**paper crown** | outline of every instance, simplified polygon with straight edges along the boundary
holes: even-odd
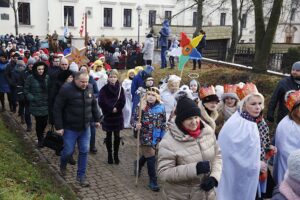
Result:
[[[200,99],[202,99],[208,96],[212,95],[216,95],[215,89],[212,85],[208,87],[201,87],[200,90]]]
[[[237,89],[238,86],[236,85],[229,84],[225,84],[224,87],[224,93],[236,93]]]
[[[300,90],[296,91],[292,91],[286,94],[287,96],[285,104],[289,111],[291,112],[295,106],[296,104],[297,106],[300,102]]]
[[[238,87],[237,86],[236,92],[240,100],[241,98],[241,100],[245,97],[250,94],[254,93],[258,93],[258,91],[256,85],[252,83],[246,83],[242,88]]]

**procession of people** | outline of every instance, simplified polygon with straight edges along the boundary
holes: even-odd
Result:
[[[131,161],[134,167],[133,173],[138,179],[146,165],[149,178],[148,188],[154,192],[160,192],[160,199],[178,200],[199,199],[238,200],[252,200],[265,198],[295,200],[300,199],[300,153],[300,61],[293,64],[290,76],[282,79],[275,90],[269,105],[266,118],[262,115],[265,107],[265,98],[254,83],[228,83],[223,86],[224,92],[220,96],[216,91],[216,86],[206,84],[196,79],[184,84],[181,77],[171,74],[164,78],[160,85],[156,85],[157,78],[152,76],[154,71],[167,69],[166,52],[169,46],[167,39],[170,35],[169,24],[166,19],[160,32],[161,58],[161,66],[152,66],[154,44],[152,33],[147,34],[144,46],[128,41],[107,41],[98,47],[91,41],[89,45],[96,50],[86,53],[91,62],[82,64],[70,61],[61,52],[52,52],[31,41],[26,43],[21,37],[7,36],[1,41],[2,47],[0,51],[0,92],[1,110],[6,112],[8,102],[10,112],[16,113],[27,127],[26,131],[31,132],[34,123],[37,140],[37,148],[44,148],[45,130],[49,123],[63,139],[63,150],[54,152],[60,157],[60,174],[66,177],[68,164],[78,165],[76,179],[81,187],[89,187],[89,182],[86,177],[89,153],[97,153],[95,142],[97,133],[96,129],[101,127],[106,136],[104,142],[107,152],[105,159],[108,165],[118,165],[123,163],[119,153],[123,130],[128,128],[139,141],[139,158]],[[276,120],[278,124],[274,138],[270,138],[269,124],[274,122],[276,105],[279,105]],[[205,31],[200,31],[204,39],[198,48],[201,54],[205,44]],[[196,63],[201,70],[201,60],[194,60],[193,70],[196,70]],[[177,39],[172,37],[173,49],[178,47]],[[170,68],[174,68],[176,64],[172,55],[170,61]],[[124,61],[122,56],[130,54],[136,56],[134,61],[128,56]],[[73,157],[76,144],[78,145],[78,158]],[[270,168],[274,156],[274,165],[272,174]],[[119,71],[125,67],[128,71]],[[36,120],[33,124],[31,115]],[[122,78],[121,73],[125,74],[125,79]],[[30,43],[30,48],[25,47]]]

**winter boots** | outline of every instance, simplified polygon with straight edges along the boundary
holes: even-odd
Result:
[[[108,154],[108,164],[114,164],[112,163],[119,164],[120,162],[118,155],[120,143],[120,137],[118,136],[114,138],[114,144],[113,149],[114,147],[114,153],[112,157],[112,139],[111,137],[107,137],[105,138],[105,142]]]
[[[141,156],[138,162],[139,162],[138,165],[139,163],[138,171],[137,168],[137,162],[135,159],[134,164],[134,175],[140,177],[142,168],[147,161],[147,159],[143,156]]]
[[[148,186],[152,191],[158,192],[160,189],[157,183],[157,180],[155,166],[155,160],[156,162],[155,156],[154,156],[147,158],[147,160],[148,174],[150,178],[150,182]]]
[[[112,138],[110,137],[106,137],[105,140],[105,142],[108,154],[108,164],[113,164],[112,149]]]
[[[120,143],[120,138],[119,136],[115,136],[114,141],[114,160],[115,164],[119,164],[120,161],[118,155]]]

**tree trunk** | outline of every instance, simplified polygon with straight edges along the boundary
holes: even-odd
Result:
[[[263,13],[263,7],[262,0],[253,0],[254,5],[255,17],[255,28],[256,26],[255,40],[256,44],[255,45],[255,55],[253,67],[254,72],[266,72],[267,68],[268,60],[272,45],[275,35],[281,12],[283,0],[274,0],[270,17],[269,21],[267,25],[267,29],[265,31],[265,27]]]
[[[197,4],[197,23],[195,32],[193,33],[193,37],[194,37],[198,36],[200,31],[202,28],[202,24],[203,20],[202,16],[203,4],[203,0],[195,0],[195,1]]]
[[[234,58],[234,55],[237,44],[239,40],[239,36],[238,29],[239,31],[238,15],[237,0],[231,0],[232,6],[232,35],[231,44],[229,49],[227,59],[225,59],[229,62],[233,62]]]
[[[16,1],[14,0],[12,2],[12,6],[14,14],[15,22],[15,31],[17,37],[18,34],[18,10],[16,6]]]

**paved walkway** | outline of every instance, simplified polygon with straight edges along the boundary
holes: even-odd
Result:
[[[139,179],[138,187],[135,187],[135,178],[133,174],[133,163],[136,157],[136,139],[132,136],[132,130],[126,129],[121,132],[121,136],[123,137],[124,145],[120,145],[120,151],[119,156],[121,161],[119,165],[111,165],[107,164],[107,155],[106,148],[103,142],[105,135],[103,131],[98,129],[96,139],[96,147],[98,150],[97,154],[89,154],[87,177],[91,187],[83,188],[78,185],[76,181],[76,175],[77,165],[73,166],[69,165],[67,167],[67,173],[65,180],[78,195],[80,199],[89,200],[103,199],[116,200],[120,199],[125,200],[150,200],[159,199],[159,193],[153,192],[147,188],[148,182],[147,168],[145,166]],[[53,168],[59,172],[59,158],[61,157],[56,156],[54,151],[47,148],[44,148],[39,151],[48,159],[49,164],[53,166]],[[36,135],[34,130],[29,134],[33,141],[36,141]],[[15,114],[11,114],[19,123],[21,125],[19,117]],[[76,150],[74,157],[76,161],[78,153]],[[23,125],[25,131],[25,125]]]

